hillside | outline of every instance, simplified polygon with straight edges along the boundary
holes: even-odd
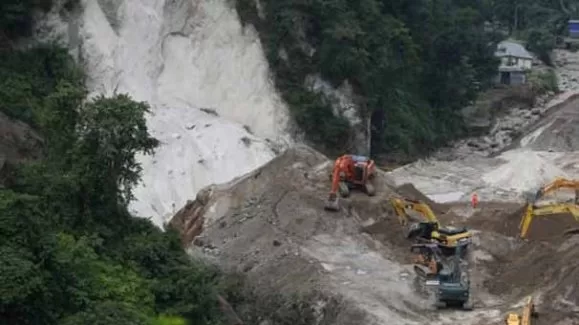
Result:
[[[461,212],[457,205],[437,204],[442,222],[467,226],[475,232],[473,246],[469,254],[469,267],[475,311],[435,311],[432,306],[432,293],[421,286],[412,269],[408,253],[410,242],[405,238],[387,198],[402,195],[417,199],[428,199],[409,185],[398,188],[389,186],[388,177],[381,173],[377,181],[378,195],[370,198],[361,192],[341,201],[342,209],[337,213],[323,211],[323,205],[327,195],[327,176],[331,169],[331,162],[322,155],[306,147],[298,147],[284,153],[261,168],[229,183],[210,187],[175,216],[171,224],[180,229],[185,245],[194,256],[201,256],[226,269],[244,274],[253,285],[257,286],[258,302],[268,300],[273,291],[284,297],[301,296],[308,301],[301,314],[304,319],[282,319],[288,322],[304,321],[311,312],[318,319],[307,324],[382,324],[386,322],[400,324],[455,324],[458,319],[463,324],[499,324],[508,310],[513,309],[525,295],[533,293],[540,297],[537,307],[541,314],[540,325],[558,324],[573,312],[577,293],[576,268],[564,261],[576,258],[577,253],[573,246],[578,237],[565,238],[557,235],[572,223],[563,224],[536,222],[531,240],[543,238],[543,242],[520,242],[515,239],[522,205],[484,202],[476,213]],[[277,306],[260,307],[267,314],[270,310],[273,324],[284,323],[278,317],[288,310],[273,312]],[[234,306],[248,323],[253,323],[250,312],[245,316],[241,304]],[[190,229],[200,221],[204,228],[192,238]]]
[[[577,312],[575,254],[576,236],[559,236],[574,223],[558,215],[535,223],[529,243],[516,239],[522,198],[531,190],[556,176],[577,176],[574,126],[579,56],[570,50],[553,50],[575,8],[566,1],[531,0],[524,9],[515,2],[444,0],[437,1],[321,0],[305,1],[191,0],[7,0],[0,2],[0,323],[10,325],[134,324],[138,325],[439,324],[487,325],[500,322],[528,293],[536,294],[542,325],[562,325]],[[408,256],[409,245],[388,205],[388,198],[400,195],[428,201],[444,223],[468,225],[476,236],[466,265],[472,278],[474,313],[433,310],[432,293],[415,278]],[[378,175],[378,196],[352,195],[335,214],[323,210],[332,158],[347,151],[366,154],[395,164],[432,154],[430,158]],[[512,88],[492,86],[498,64],[493,54],[497,42],[509,36],[520,40],[539,57],[526,85]],[[462,112],[499,93],[505,100],[491,98],[490,129],[473,134]],[[468,208],[464,202],[476,190],[483,201],[478,211]],[[519,94],[525,105],[510,105]]]

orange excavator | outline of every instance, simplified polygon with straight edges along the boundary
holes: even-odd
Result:
[[[331,177],[332,184],[328,200],[325,205],[325,209],[331,211],[339,211],[338,196],[338,192],[343,197],[348,197],[350,193],[350,189],[357,188],[361,189],[370,196],[375,195],[375,189],[371,181],[374,177],[376,173],[376,169],[375,162],[367,157],[364,156],[352,155],[347,154],[336,159]]]

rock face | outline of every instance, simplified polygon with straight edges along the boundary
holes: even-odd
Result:
[[[16,162],[29,159],[35,159],[40,157],[40,152],[42,141],[41,137],[25,123],[9,118],[8,116],[0,112],[0,160],[4,160],[8,162]]]
[[[40,157],[42,141],[41,137],[25,123],[18,121],[12,119],[0,112],[0,188],[5,184],[7,176],[12,164],[31,159],[36,159]]]

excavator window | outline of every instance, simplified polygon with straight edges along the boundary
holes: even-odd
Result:
[[[422,232],[421,237],[422,237],[429,240],[432,239],[431,236],[432,232],[437,230],[437,225],[436,223],[428,222],[424,222],[422,228]]]
[[[364,173],[364,165],[360,164],[356,164],[354,168],[355,178],[356,180],[360,181],[363,179]]]

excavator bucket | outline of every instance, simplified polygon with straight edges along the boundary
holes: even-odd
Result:
[[[339,211],[339,201],[337,196],[334,198],[328,198],[328,200],[326,201],[324,209],[328,211]]]

